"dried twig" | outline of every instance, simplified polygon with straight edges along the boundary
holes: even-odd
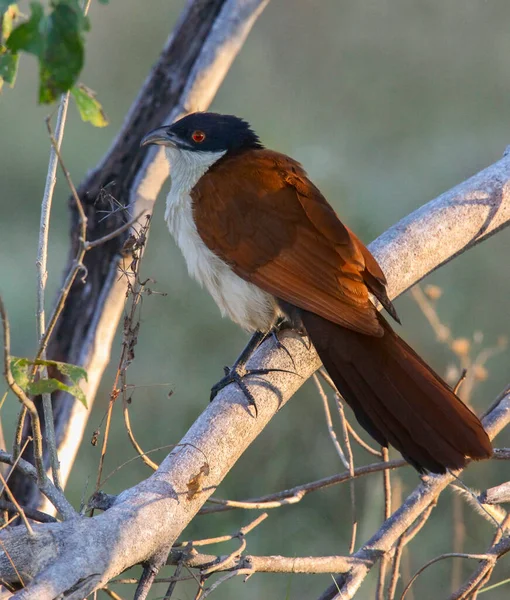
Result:
[[[27,507],[21,507],[25,514],[28,518],[38,522],[45,523],[53,523],[58,522],[56,518],[48,514],[38,510]],[[18,509],[15,504],[4,499],[0,498],[0,509],[8,511],[12,513],[18,511]]]
[[[349,437],[349,431],[347,427],[347,422],[340,396],[336,392],[335,398],[340,418],[342,428],[344,443],[346,450],[350,479],[349,483],[350,489],[351,511],[352,524],[351,535],[351,539],[349,547],[349,554],[355,551],[354,550],[356,542],[357,528],[357,516],[355,490],[355,473],[353,457]]]
[[[201,598],[206,598],[214,591],[223,583],[234,577],[241,575],[245,575],[246,579],[253,574],[253,569],[238,569],[238,570],[228,573],[221,577],[212,585],[204,590],[203,589],[203,594],[198,597]]]
[[[507,532],[510,525],[510,514],[507,515],[494,535],[490,549],[486,553],[486,558],[482,559],[479,565],[465,583],[450,596],[450,600],[463,600],[469,598],[469,596],[484,585],[488,580],[493,570],[498,559],[510,551],[510,537],[508,534],[503,537],[503,532]]]
[[[38,344],[41,344],[45,331],[45,291],[47,276],[47,252],[52,200],[56,183],[57,157],[63,138],[70,92],[68,91],[61,95],[58,107],[54,144],[52,140],[47,174],[41,209],[38,250],[36,265],[37,269],[37,301],[36,320],[37,338]],[[45,393],[42,398],[47,440],[53,479],[57,489],[62,489],[58,456],[56,444],[51,398],[51,394]],[[91,0],[83,0],[83,14],[86,16],[90,7]],[[47,378],[47,366],[41,368],[43,378]],[[46,357],[45,348],[40,356],[44,361]],[[50,130],[50,116],[45,122]]]
[[[243,501],[222,500],[211,497],[207,501],[214,504],[218,504],[221,506],[207,507],[203,508],[198,514],[207,514],[215,512],[221,512],[238,508],[249,509],[262,509],[277,508],[289,504],[293,504],[299,502],[306,494],[351,480],[352,477],[349,471],[311,482],[285,490],[271,494]],[[401,459],[399,460],[393,460],[386,463],[374,463],[354,469],[354,478],[356,478],[387,469],[393,469],[409,465],[406,460]]]
[[[372,447],[366,442],[363,440],[352,426],[346,418],[346,423],[349,433],[358,444],[361,447],[374,456],[381,457],[381,452]],[[338,394],[338,391],[332,380],[327,372],[324,368],[318,370],[319,374],[329,386],[335,394]]]
[[[0,472],[0,481],[3,485],[1,492],[5,492],[18,513],[29,534],[33,536],[34,532],[26,516],[24,511],[15,498],[10,489],[5,479]]]
[[[384,470],[383,473],[384,501],[384,520],[386,520],[390,517],[392,509],[391,508],[391,489],[390,470]],[[380,566],[377,590],[376,595],[377,600],[384,600],[384,589],[386,577],[386,573],[389,557],[386,553],[381,559]],[[385,463],[389,461],[389,453],[387,447],[381,447],[382,459]]]
[[[352,598],[367,575],[370,569],[384,553],[390,552],[400,536],[408,527],[439,495],[455,478],[455,474],[448,473],[444,475],[426,477],[401,506],[392,515],[360,550],[355,553],[353,557],[366,560],[363,566],[356,564],[348,574],[326,590],[321,597],[321,600],[328,600],[338,595],[337,588],[340,588],[344,598],[348,599]],[[482,421],[483,426],[491,439],[510,422],[510,394],[506,394]],[[483,578],[488,571],[483,570]]]
[[[417,571],[406,586],[401,596],[401,600],[404,600],[405,596],[406,596],[408,591],[421,573],[430,566],[442,560],[449,558],[458,558],[478,560],[492,560],[487,554],[479,554],[457,553],[445,553],[430,560]]]
[[[124,319],[122,349],[113,385],[106,416],[106,423],[96,481],[96,492],[99,490],[108,443],[113,409],[114,404],[120,393],[122,393],[124,419],[129,439],[143,462],[155,471],[158,467],[139,446],[132,432],[129,418],[127,393],[126,370],[134,358],[134,348],[136,344],[139,330],[139,324],[135,322],[135,317],[141,301],[144,288],[144,283],[139,280],[139,270],[150,225],[150,215],[147,215],[145,223],[136,234],[131,236],[125,245],[129,247],[132,259],[124,272],[127,282],[127,299],[131,300],[127,313]]]
[[[175,589],[177,582],[181,580],[181,573],[183,569],[184,560],[182,559],[178,561],[178,562],[171,581],[169,582],[169,586],[164,596],[164,600],[170,599]]]
[[[61,491],[56,488],[52,482],[43,471],[43,478],[39,481],[37,469],[32,464],[18,456],[16,459],[10,454],[0,449],[0,462],[6,463],[12,466],[37,483],[41,492],[53,505],[65,520],[71,519],[76,517],[77,513]]]
[[[0,297],[0,316],[2,321],[4,337],[4,351],[3,355],[4,369],[4,376],[9,387],[30,414],[34,443],[34,457],[36,465],[38,480],[39,484],[45,478],[45,471],[43,463],[43,458],[42,437],[39,416],[34,402],[26,395],[24,391],[16,382],[12,374],[10,362],[11,357],[10,350],[10,327],[2,297]]]
[[[328,432],[334,447],[342,462],[345,468],[349,469],[349,463],[340,445],[334,428],[328,403],[328,398],[320,382],[316,373],[313,374],[313,379],[323,403],[324,410]]]
[[[399,575],[401,562],[404,548],[419,532],[428,520],[437,502],[432,502],[420,516],[399,539],[396,546],[394,556],[393,566],[391,574],[390,583],[388,589],[388,596],[389,600],[393,600],[395,596],[397,583]]]

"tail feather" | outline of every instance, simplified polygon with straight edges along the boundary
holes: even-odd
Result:
[[[334,324],[315,314],[302,311],[302,321],[326,369],[346,401],[351,407],[361,425],[382,445],[392,445],[421,472],[427,470],[438,473],[463,467],[468,458],[479,459],[490,457],[492,453],[491,443],[479,419],[453,392],[449,387],[391,328],[381,315],[379,319],[385,333],[382,337],[364,335]]]

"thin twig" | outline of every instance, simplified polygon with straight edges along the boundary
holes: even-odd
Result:
[[[12,374],[10,362],[10,328],[3,300],[0,295],[0,316],[2,321],[4,337],[4,376],[9,387],[17,397],[22,405],[27,409],[30,414],[34,443],[34,456],[38,477],[38,483],[42,482],[45,477],[45,471],[43,461],[43,456],[42,437],[39,416],[37,409],[33,401],[26,395],[24,391],[16,382]]]
[[[397,582],[400,575],[400,563],[403,547],[403,536],[401,536],[398,541],[392,554],[391,559],[390,579],[388,585],[387,596],[388,600],[394,600],[394,598]],[[392,499],[394,502],[395,506],[400,506],[402,502],[403,488],[402,480],[397,474],[393,479]]]
[[[268,513],[263,513],[250,523],[242,528],[232,536],[232,539],[239,539],[241,546],[215,564],[210,567],[201,570],[201,575],[209,575],[218,570],[225,570],[227,566],[231,564],[234,559],[240,556],[246,547],[246,535],[265,520],[268,516]]]
[[[177,584],[180,579],[181,573],[183,569],[183,559],[178,562],[178,563],[175,569],[173,577],[166,592],[163,600],[169,600],[173,594],[174,591]]]
[[[131,304],[124,321],[122,348],[107,411],[105,430],[96,479],[96,492],[99,490],[108,443],[114,404],[120,392],[123,394],[124,412],[124,419],[129,438],[135,449],[144,463],[156,471],[158,467],[141,448],[132,434],[127,407],[127,399],[126,394],[127,386],[125,373],[127,368],[134,357],[133,349],[137,341],[138,325],[134,325],[136,313],[142,296],[144,286],[138,276],[144,248],[150,226],[151,217],[147,215],[145,223],[132,241],[131,248],[133,259],[125,273],[128,285],[127,298],[131,297]]]
[[[47,256],[51,209],[56,179],[56,174],[58,162],[56,150],[60,149],[62,143],[69,100],[69,91],[61,96],[58,108],[57,120],[55,137],[51,144],[48,168],[41,209],[38,250],[36,263],[37,273],[37,300],[36,319],[37,343],[41,344],[46,329],[45,318],[45,292],[47,277]],[[51,398],[51,393],[43,393],[42,398],[43,410],[46,428],[46,435],[49,451],[53,481],[58,489],[62,489],[60,474],[60,468],[56,445]],[[43,366],[41,370],[41,377],[45,379],[48,377],[47,367]],[[40,358],[46,360],[46,353],[43,349]],[[48,128],[50,116],[47,120]]]
[[[357,443],[364,449],[374,456],[381,457],[381,452],[372,447],[366,442],[363,440],[352,426],[346,418],[346,423],[350,434]],[[330,387],[336,395],[338,391],[332,380],[327,372],[324,368],[320,368],[318,371],[319,374]]]
[[[3,487],[1,491],[6,493],[11,502],[15,507],[21,518],[30,536],[34,536],[34,532],[26,516],[24,511],[15,498],[10,489],[5,479],[0,472],[0,481]]]
[[[129,414],[128,401],[123,393],[123,412],[125,425],[128,436],[132,444],[139,456],[145,464],[155,471],[158,469],[159,465],[150,459],[138,443],[132,431]]]
[[[316,373],[313,374],[313,379],[323,403],[324,410],[328,432],[334,447],[342,462],[345,468],[349,469],[349,463],[341,447],[335,432],[328,403],[328,398],[320,382]]]
[[[263,513],[245,526],[241,528],[235,533],[217,537],[194,540],[184,541],[174,544],[173,548],[192,547],[216,544],[230,541],[240,536],[240,534],[245,535],[251,531],[269,516],[267,513]]]
[[[466,379],[467,375],[467,368],[464,368],[462,371],[460,376],[456,384],[453,388],[453,392],[457,395],[459,394],[459,391],[463,383]]]
[[[12,453],[14,457],[21,456],[21,446],[23,435],[24,424],[27,412],[27,408],[23,405],[22,406],[18,416],[13,445],[13,449]]]
[[[123,599],[120,595],[106,587],[103,587],[102,590],[103,591],[111,598],[114,600],[123,600]]]
[[[466,531],[464,519],[464,505],[462,497],[458,494],[454,494],[452,500],[452,508],[453,516],[452,520],[453,534],[453,542],[452,546],[453,552],[459,554],[463,553],[464,547],[464,543],[466,535]],[[462,581],[462,570],[463,564],[461,561],[457,561],[452,565],[451,574],[450,589],[453,591],[459,587]]]
[[[383,470],[383,477],[384,499],[384,520],[386,521],[391,515],[391,489],[390,470]],[[389,555],[387,553],[381,557],[379,575],[376,596],[377,600],[384,600],[384,589],[386,578],[386,573],[389,559]],[[388,462],[389,458],[388,447],[381,447],[382,459],[384,462]]]
[[[2,547],[3,551],[7,557],[17,576],[22,587],[25,587],[25,584],[23,578],[18,570],[5,546],[4,542],[0,539],[0,544]]]
[[[117,229],[102,237],[91,241],[84,241],[84,247],[86,251],[97,247],[102,245],[107,242],[117,237],[126,231],[130,228],[135,224],[138,223],[141,218],[147,211],[143,210],[136,216],[132,218],[123,225]]]
[[[371,454],[377,457],[382,457],[381,452],[375,449],[362,439],[347,419],[346,421],[347,427],[350,434],[357,444]]]
[[[349,432],[346,424],[347,422],[340,396],[336,392],[335,398],[340,418],[342,428],[344,443],[346,450],[350,479],[349,484],[350,488],[351,510],[352,525],[351,534],[351,539],[349,549],[349,554],[353,553],[355,548],[357,532],[357,516],[355,490],[354,472],[355,473],[353,457],[349,437]]]
[[[55,155],[67,181],[79,215],[79,245],[76,256],[74,260],[73,267],[68,274],[61,289],[47,327],[41,337],[38,351],[35,357],[33,375],[37,370],[35,363],[45,354],[49,340],[52,334],[57,321],[63,309],[73,283],[77,275],[83,268],[83,258],[85,254],[84,243],[86,239],[87,227],[87,218],[81,201],[74,185],[70,174],[66,167],[61,155],[59,147],[52,130],[49,120],[47,118],[46,123],[49,135]]]
[[[59,521],[53,516],[39,510],[27,507],[22,507],[22,509],[28,518],[41,523],[55,523]],[[0,509],[12,512],[18,511],[19,512],[15,504],[4,499],[0,498]]]
[[[253,570],[246,568],[244,569],[239,569],[235,571],[228,573],[221,577],[216,581],[210,587],[205,589],[203,595],[200,596],[200,598],[206,598],[214,591],[223,583],[239,575],[244,575],[248,577],[253,574]]]
[[[0,449],[0,462],[9,464],[18,470],[26,476],[30,477],[33,481],[37,483],[41,492],[53,505],[62,516],[66,520],[74,518],[78,516],[76,512],[63,493],[55,487],[53,483],[43,471],[43,478],[39,481],[37,469],[32,464],[18,456],[16,459],[10,454]]]
[[[430,560],[417,571],[406,586],[403,591],[401,596],[401,600],[405,600],[404,599],[408,591],[414,582],[421,573],[430,566],[442,560],[449,558],[458,558],[478,560],[495,560],[494,557],[487,554],[479,554],[457,553],[445,553]]]
[[[215,504],[221,504],[218,506],[206,507],[200,510],[198,514],[208,514],[214,512],[221,512],[237,508],[254,509],[263,509],[274,508],[298,502],[307,494],[312,492],[348,481],[352,478],[350,473],[347,471],[342,473],[338,474],[278,492],[240,502],[238,501],[222,500],[211,497],[206,501]],[[374,463],[354,469],[354,478],[356,478],[387,469],[393,469],[409,465],[406,460],[401,459],[399,460],[393,460],[386,463]]]
[[[37,273],[37,302],[36,319],[37,341],[41,346],[46,333],[45,320],[45,290],[47,278],[47,254],[52,203],[56,181],[56,175],[59,153],[63,139],[70,94],[69,90],[61,95],[58,108],[55,136],[51,133],[50,116],[45,120],[52,140],[47,174],[41,209],[38,250],[36,263]],[[57,489],[62,490],[60,468],[55,433],[51,394],[43,392],[42,397],[43,410],[46,428],[45,432],[47,441],[53,480]],[[91,0],[84,0],[82,5],[83,13],[86,16],[90,7]],[[48,377],[47,367],[43,365],[40,376],[44,379]],[[46,360],[46,349],[45,346],[39,356],[42,360]]]

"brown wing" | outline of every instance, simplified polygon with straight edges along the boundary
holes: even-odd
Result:
[[[194,217],[198,232],[206,245],[217,255],[230,265],[236,274],[277,297],[338,324],[362,333],[379,336],[384,334],[369,298],[369,288],[375,295],[386,297],[384,275],[375,260],[355,235],[344,226],[316,187],[309,181],[300,165],[288,157],[268,150],[254,150],[235,157],[222,159],[203,176],[192,192]]]

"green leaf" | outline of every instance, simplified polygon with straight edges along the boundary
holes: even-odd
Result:
[[[44,379],[40,379],[35,382],[29,383],[26,391],[32,395],[39,395],[45,393],[51,393],[57,390],[65,391],[76,397],[87,409],[87,403],[85,395],[81,389],[75,385],[67,385],[56,379],[52,378]]]
[[[2,54],[0,52],[0,83],[6,82],[11,87],[13,87],[15,83],[17,73],[19,58],[19,54],[12,54],[9,52]]]
[[[34,1],[31,5],[31,14],[30,19],[14,28],[6,43],[7,47],[14,54],[22,50],[28,53],[41,57],[44,51],[44,32],[46,21],[41,4]]]
[[[44,361],[48,363],[48,366],[54,366],[64,375],[68,377],[73,383],[77,384],[81,379],[88,380],[87,371],[83,368],[79,366],[67,363],[55,361]]]
[[[13,29],[6,44],[13,54],[23,51],[33,54],[38,57],[40,78],[39,95],[39,103],[51,103],[62,93],[66,92],[74,85],[83,66],[84,58],[84,46],[83,33],[89,29],[89,22],[82,10],[77,0],[50,0],[51,13],[46,16],[40,3],[34,1],[31,5],[31,15],[28,21],[19,25]]]
[[[29,378],[28,367],[30,363],[27,358],[23,358],[11,357],[11,370],[13,377],[16,382],[25,392],[29,383]]]
[[[108,125],[109,121],[101,105],[97,100],[94,92],[82,84],[77,85],[79,86],[74,86],[71,90],[81,117],[83,121],[88,122],[97,127],[104,127]]]
[[[11,369],[14,379],[23,390],[28,394],[35,395],[39,395],[43,393],[52,393],[53,391],[60,390],[67,392],[76,398],[88,409],[85,393],[81,389],[78,384],[81,379],[87,380],[87,371],[81,367],[67,363],[50,360],[41,360],[33,361],[27,358],[11,357]],[[31,366],[36,365],[56,368],[61,374],[71,380],[71,384],[66,384],[54,378],[42,378],[34,382],[30,381],[31,373]]]
[[[7,7],[3,8],[0,0],[0,12],[1,32],[2,38],[4,42],[8,39],[13,28],[13,24],[15,20],[19,17],[19,9],[16,3],[8,3]]]
[[[82,33],[88,26],[88,22],[83,15],[77,1],[72,0],[53,2],[54,9],[48,18],[48,32],[44,54],[40,61],[40,79],[39,102],[44,103],[51,103],[62,93],[70,89],[75,82],[83,66],[84,56],[84,46]]]
[[[104,4],[105,5],[109,3],[109,0],[98,0],[100,4]]]

